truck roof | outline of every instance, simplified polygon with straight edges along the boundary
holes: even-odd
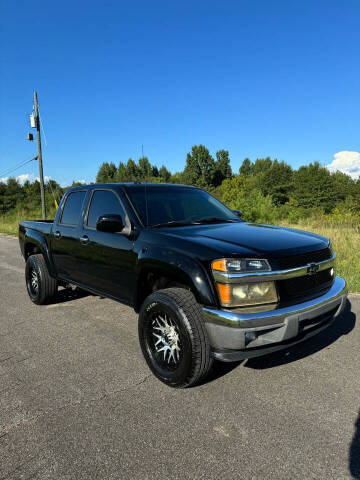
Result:
[[[100,183],[86,184],[79,186],[69,187],[69,189],[74,190],[81,190],[91,188],[96,188],[103,187],[107,188],[116,187],[140,187],[144,186],[159,187],[164,187],[164,186],[173,188],[180,187],[195,188],[193,189],[199,188],[190,185],[178,184],[167,183],[139,182],[113,182],[111,183]]]

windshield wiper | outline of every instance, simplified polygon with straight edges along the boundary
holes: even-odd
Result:
[[[194,221],[198,224],[213,223],[223,223],[221,222],[228,223],[237,223],[238,221],[239,220],[232,219],[228,219],[220,217],[205,217],[196,220]]]
[[[169,227],[186,226],[199,224],[199,222],[187,221],[171,221],[167,222],[150,225],[149,228],[154,228]]]
[[[228,222],[232,223],[236,223],[239,221],[237,220],[227,219],[219,217],[205,217],[203,218],[196,219],[189,221],[184,220],[180,221],[172,221],[150,225],[149,228],[173,227],[183,226],[196,225],[204,224],[209,223],[228,223]]]

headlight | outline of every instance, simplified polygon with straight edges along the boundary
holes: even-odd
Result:
[[[217,286],[220,300],[222,305],[229,307],[244,306],[264,304],[277,302],[277,294],[274,282],[262,282],[260,283],[238,284],[227,284],[217,283]]]
[[[249,272],[270,271],[271,269],[269,264],[267,260],[263,259],[221,259],[212,261],[212,270],[230,273],[244,273]]]
[[[244,283],[221,283],[226,281],[227,276],[221,279],[221,274],[215,272],[222,272],[226,274],[239,273],[244,273],[263,272],[271,270],[269,263],[266,259],[253,259],[220,259],[212,262],[212,268],[215,279],[220,281],[216,283],[221,305],[227,307],[235,307],[257,305],[276,303],[278,299],[275,283],[271,281]]]

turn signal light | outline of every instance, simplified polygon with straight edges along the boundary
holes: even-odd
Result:
[[[229,305],[231,304],[232,294],[232,290],[231,285],[227,284],[225,284],[217,283],[217,286],[220,299],[222,305]]]
[[[219,259],[221,260],[217,260],[213,261],[212,265],[212,269],[218,271],[227,271],[227,263],[226,259]]]

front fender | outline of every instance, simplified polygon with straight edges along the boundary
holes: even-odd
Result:
[[[216,303],[212,282],[205,268],[196,260],[176,250],[162,247],[153,246],[142,249],[139,255],[137,265],[137,278],[140,278],[141,273],[144,269],[155,270],[159,270],[182,283],[190,286],[198,302],[204,305],[215,305]]]

